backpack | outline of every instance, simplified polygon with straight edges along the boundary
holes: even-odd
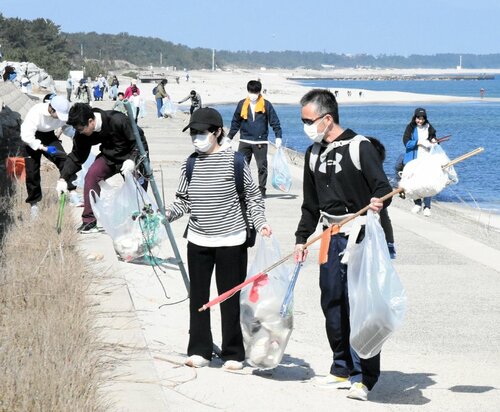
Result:
[[[247,214],[247,209],[245,201],[244,186],[244,168],[246,161],[244,155],[239,152],[235,152],[233,161],[234,165],[235,185],[239,200],[241,209],[246,226],[247,237],[246,244],[247,247],[253,247],[256,239],[256,230],[254,227],[250,227]],[[187,158],[186,165],[186,177],[189,185],[191,180],[198,152],[194,152]]]
[[[361,170],[360,158],[359,153],[359,146],[362,141],[370,141],[369,139],[361,135],[357,135],[351,139],[337,142],[333,142],[333,148],[339,147],[345,145],[349,145],[349,153],[352,161],[357,170]],[[311,152],[309,162],[310,171],[314,172],[315,166],[317,161],[319,157],[319,153],[321,148],[321,143],[314,143]]]
[[[155,86],[152,90],[152,94],[155,95],[157,94],[158,90],[158,86]]]

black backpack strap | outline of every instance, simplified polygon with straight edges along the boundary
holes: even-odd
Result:
[[[188,183],[189,184],[191,180],[195,164],[196,158],[198,157],[198,153],[197,152],[193,152],[187,159],[186,164],[186,176]]]
[[[234,166],[235,184],[239,199],[240,206],[244,220],[246,225],[247,239],[246,244],[248,248],[254,246],[256,237],[256,232],[255,228],[251,227],[247,214],[247,208],[245,199],[244,180],[244,169],[246,161],[245,156],[239,152],[234,152]]]
[[[234,167],[235,183],[237,192],[240,199],[244,198],[244,168],[246,160],[244,155],[239,152],[234,152]]]

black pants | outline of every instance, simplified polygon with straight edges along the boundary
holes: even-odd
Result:
[[[333,354],[333,363],[329,372],[339,377],[349,377],[352,382],[362,382],[370,391],[377,381],[380,374],[380,354],[368,359],[360,359],[351,347],[349,342],[350,330],[348,291],[347,276],[347,265],[341,264],[339,255],[346,247],[348,238],[339,234],[331,237],[327,263],[320,266],[321,307],[325,316],[325,322],[327,335]]]
[[[212,358],[213,344],[210,319],[210,309],[199,313],[198,309],[209,301],[211,277],[215,265],[216,284],[219,294],[223,293],[241,283],[245,280],[247,267],[247,249],[245,245],[226,247],[202,247],[189,242],[187,249],[188,266],[190,278],[190,316],[189,341],[187,355],[198,355],[210,360]],[[222,335],[221,356],[223,360],[232,360],[243,361],[245,357],[240,321],[239,292],[220,305],[222,329]]]
[[[28,196],[26,199],[26,203],[34,204],[38,202],[42,199],[41,179],[40,168],[42,154],[55,165],[61,171],[63,168],[67,156],[60,141],[58,140],[53,131],[49,132],[36,132],[35,137],[41,141],[44,146],[53,146],[57,149],[57,153],[53,155],[37,150],[36,151],[27,146],[25,147],[26,151],[25,161],[26,177],[26,185]],[[68,189],[73,190],[77,188],[72,183],[68,183]],[[69,181],[72,182],[77,178],[75,174]]]
[[[388,243],[394,243],[394,238],[392,225],[391,220],[388,213],[388,208],[383,208],[385,209],[380,210],[379,214],[380,218],[380,223],[384,231],[385,236]]]
[[[266,186],[268,174],[268,164],[267,160],[268,144],[250,144],[243,142],[239,143],[238,151],[244,155],[249,165],[253,154],[257,165],[258,172],[259,188],[262,195],[266,195]]]

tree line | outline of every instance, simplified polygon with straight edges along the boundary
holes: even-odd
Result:
[[[4,59],[12,61],[29,61],[44,69],[56,79],[65,79],[69,70],[84,68],[86,76],[94,77],[100,72],[116,69],[120,61],[125,61],[139,67],[159,66],[192,69],[212,69],[212,50],[204,48],[192,48],[157,38],[136,36],[124,32],[116,34],[81,33],[65,33],[60,31],[60,27],[49,19],[39,18],[32,20],[25,20],[17,18],[5,18],[0,13],[0,44]],[[356,54],[355,55],[319,52],[279,51],[264,52],[216,50],[215,55],[215,64],[219,69],[237,68],[256,68],[261,67],[291,69],[303,68],[320,69],[326,65],[339,68],[352,67],[391,68],[446,68],[455,67],[459,62],[459,54],[451,53],[444,53],[432,55],[412,55],[408,56]],[[488,68],[500,68],[500,53],[483,55],[462,54],[463,67],[475,69]]]

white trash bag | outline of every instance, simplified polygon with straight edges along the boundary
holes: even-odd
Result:
[[[173,116],[176,113],[177,109],[170,99],[167,99],[163,105],[160,110],[160,113],[165,117]]]
[[[388,250],[384,232],[378,220],[378,215],[368,210],[365,229],[365,236],[362,241],[351,248],[348,267],[348,292],[350,311],[350,345],[362,359],[371,358],[379,353],[384,342],[398,329],[402,322],[406,311],[407,299],[405,290],[392,264]]]
[[[122,260],[129,262],[139,258],[153,260],[158,253],[160,244],[167,237],[165,228],[161,222],[161,216],[157,213],[158,207],[130,173],[125,173],[123,186],[115,188],[104,182],[100,182],[101,190],[100,197],[93,191],[89,194],[92,210],[99,223],[112,238],[115,250]]]
[[[410,199],[419,199],[434,196],[442,191],[448,185],[458,183],[458,178],[453,166],[443,168],[450,160],[442,148],[438,145],[434,145],[431,149],[429,155],[415,159],[407,163],[403,169],[399,186],[404,189],[406,197]]]
[[[269,272],[267,280],[257,282],[257,285],[243,289],[240,295],[240,318],[247,361],[250,365],[262,369],[270,369],[278,366],[282,359],[287,344],[293,328],[293,315],[290,304],[288,312],[280,317],[280,309],[287,291],[292,270],[285,265],[281,265]],[[258,235],[256,256],[248,271],[248,277],[254,276],[282,258],[276,238],[266,239]]]

